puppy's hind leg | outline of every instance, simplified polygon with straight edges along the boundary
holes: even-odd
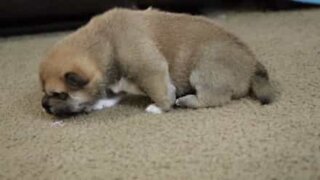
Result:
[[[198,97],[195,95],[191,94],[189,95],[183,96],[177,99],[175,103],[177,105],[175,106],[184,107],[192,108],[196,109],[194,108],[198,108],[202,105],[201,104],[199,101]]]
[[[211,90],[197,90],[197,94],[196,95],[192,95],[192,94],[181,97],[176,100],[175,104],[180,107],[188,108],[192,108],[194,109],[198,108],[213,107],[220,106],[224,104],[225,104],[231,100],[231,94],[226,92],[220,92],[213,89],[209,89]]]
[[[195,95],[191,94],[181,97],[176,100],[175,104],[180,107],[190,108],[194,108],[194,109],[198,108],[213,107],[220,106],[227,103],[231,100],[232,92],[228,85],[222,80],[224,79],[212,79],[209,77],[204,78],[204,76],[210,76],[210,74],[207,74],[203,72],[194,72],[191,74],[190,81],[191,85],[195,88],[196,92],[196,94]]]

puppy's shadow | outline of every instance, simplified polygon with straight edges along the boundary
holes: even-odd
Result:
[[[124,106],[133,106],[141,108],[144,108],[148,105],[152,103],[151,99],[147,97],[143,96],[127,96],[122,100],[121,100],[120,104]]]

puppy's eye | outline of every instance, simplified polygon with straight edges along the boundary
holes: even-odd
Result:
[[[85,86],[89,81],[83,78],[79,75],[73,72],[70,72],[65,74],[65,80],[68,85],[74,88],[81,88]]]

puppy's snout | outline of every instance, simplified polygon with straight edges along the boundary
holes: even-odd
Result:
[[[49,101],[49,97],[46,95],[42,98],[42,106],[46,111],[46,112],[51,114],[52,113],[50,109]]]
[[[69,96],[67,93],[63,92],[55,92],[51,93],[51,96],[49,97],[55,98],[61,100],[66,100]]]

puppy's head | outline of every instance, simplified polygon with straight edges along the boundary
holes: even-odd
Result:
[[[91,57],[77,49],[68,47],[60,47],[53,49],[43,61],[40,66],[40,78],[42,89],[44,93],[42,100],[42,107],[49,113],[58,116],[68,116],[87,111],[90,111],[90,108],[95,101],[103,96],[103,74],[96,61]]]

